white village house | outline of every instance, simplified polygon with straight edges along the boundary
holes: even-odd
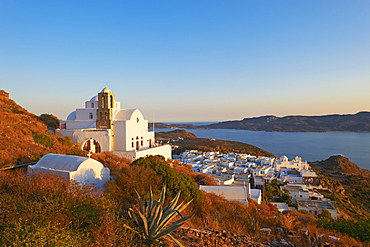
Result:
[[[27,173],[32,174],[45,173],[59,175],[65,178],[76,181],[83,184],[87,184],[94,185],[102,190],[105,182],[110,179],[110,172],[109,168],[104,167],[101,163],[91,158],[77,156],[54,154],[45,154],[35,165],[31,165],[27,167]]]
[[[257,189],[251,189],[249,183],[247,183],[246,186],[214,186],[200,185],[199,189],[204,191],[208,193],[213,193],[226,199],[230,201],[238,201],[243,203],[248,204],[248,202],[247,198],[250,198],[259,204],[261,204],[262,200],[261,190]]]
[[[85,102],[85,108],[79,108],[69,114],[66,120],[60,122],[60,129],[56,130],[63,136],[70,136],[75,143],[80,143],[82,149],[95,153],[110,151],[119,156],[128,158],[132,160],[149,155],[162,155],[166,159],[171,157],[171,145],[156,146],[155,141],[154,131],[148,131],[148,120],[145,120],[141,112],[137,109],[121,109],[120,102],[116,101],[114,95],[109,88],[105,87],[100,93],[89,100]]]

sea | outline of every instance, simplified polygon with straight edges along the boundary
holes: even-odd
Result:
[[[346,157],[361,168],[370,170],[370,133],[344,132],[271,132],[227,129],[186,129],[186,131],[192,133],[201,138],[211,138],[223,140],[236,141],[253,145],[263,149],[279,157],[286,155],[290,160],[297,156],[302,157],[303,160],[310,161],[324,160],[333,155],[342,155]],[[214,122],[193,122],[189,124],[200,125],[209,124]],[[174,130],[172,129],[156,129],[155,132],[164,132]]]

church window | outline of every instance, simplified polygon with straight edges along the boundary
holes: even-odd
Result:
[[[137,120],[137,124],[139,122],[139,118],[137,118],[136,122]]]
[[[95,140],[94,141],[95,153],[100,153],[101,151],[101,147],[99,143]]]
[[[103,114],[104,113],[100,112],[100,120],[103,120]]]
[[[101,107],[104,108],[105,108],[105,97],[103,94],[101,97]]]
[[[134,142],[132,142],[132,146],[130,147],[134,148]]]
[[[91,103],[91,107],[94,108],[94,103]]]
[[[101,151],[101,147],[98,141],[94,140],[95,139],[90,139],[86,141],[83,146],[83,150],[89,151],[93,153],[100,153]]]
[[[141,140],[141,146],[143,146],[143,140]]]
[[[110,108],[114,108],[113,105],[113,97],[111,94],[110,99]]]
[[[89,114],[89,118],[92,119],[93,119],[93,113],[90,112]]]
[[[137,136],[136,139],[137,140],[140,138]]]
[[[105,112],[105,120],[108,120],[108,114],[109,113]]]

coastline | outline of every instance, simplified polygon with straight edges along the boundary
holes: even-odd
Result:
[[[299,156],[310,162],[324,160],[333,155],[342,155],[348,158],[360,167],[364,169],[370,170],[370,153],[367,151],[370,150],[370,133],[348,132],[276,132],[256,131],[233,129],[187,129],[185,130],[201,138],[212,138],[222,140],[237,141],[256,146],[274,154],[278,157],[284,155],[290,158],[294,158],[295,156]],[[156,132],[167,132],[175,129],[155,129]]]

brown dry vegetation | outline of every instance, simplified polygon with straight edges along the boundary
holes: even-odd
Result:
[[[106,168],[107,166],[110,170],[110,174],[115,177],[116,176],[117,176],[122,168],[127,168],[132,161],[126,158],[120,157],[109,152],[104,152],[102,153],[94,153],[91,157],[101,162]]]
[[[18,172],[0,172],[0,245],[5,246],[15,245],[19,246],[29,244],[35,246],[139,246],[137,236],[125,228],[123,224],[130,224],[126,217],[127,209],[131,204],[135,204],[136,195],[133,191],[137,190],[142,196],[148,193],[150,187],[157,191],[161,186],[162,182],[157,174],[151,169],[146,169],[142,166],[134,166],[127,168],[123,168],[116,180],[110,183],[107,193],[99,194],[94,188],[87,186],[82,187],[57,176],[48,175],[26,176]],[[304,215],[297,212],[292,212],[287,215],[272,212],[267,204],[257,205],[251,200],[248,205],[236,202],[230,202],[214,194],[203,193],[204,198],[194,202],[184,211],[183,215],[195,214],[186,224],[187,227],[216,231],[248,236],[258,242],[268,243],[282,238],[289,239],[287,236],[290,231],[296,231],[297,238],[290,241],[297,246],[304,246],[301,241],[308,238],[298,230],[304,227],[309,228],[309,235],[312,239],[318,233],[325,233],[324,241],[330,235],[341,237],[341,242],[336,246],[360,246],[360,244],[351,238],[317,228],[315,223],[316,219],[309,215]],[[263,227],[271,228],[273,234],[267,235],[258,230]],[[284,232],[276,232],[277,227],[283,227]],[[185,236],[184,243],[188,243]]]
[[[0,246],[115,246],[132,246],[133,235],[125,230],[123,226],[125,219],[121,217],[121,210],[115,203],[104,195],[97,192],[93,187],[77,185],[58,176],[48,175],[25,176],[18,172],[0,172]]]
[[[86,154],[77,145],[72,142],[70,138],[64,138],[47,131],[47,127],[42,121],[38,120],[37,116],[28,112],[27,110],[18,105],[12,100],[6,97],[5,97],[3,93],[0,96],[0,168],[36,161],[44,155],[48,153],[55,153],[77,155],[81,155]]]
[[[304,237],[298,230],[303,227],[309,228],[310,234],[323,233],[341,237],[341,242],[336,246],[360,246],[360,244],[351,238],[317,228],[315,218],[292,211],[288,216],[274,212],[267,204],[258,205],[251,201],[248,206],[238,202],[230,202],[214,194],[203,193],[198,190],[195,183],[212,185],[214,181],[206,175],[193,173],[189,166],[171,160],[167,163],[159,157],[151,157],[139,160],[134,165],[128,160],[107,152],[100,154],[94,154],[95,158],[111,169],[114,179],[107,184],[105,193],[101,193],[92,187],[78,185],[58,176],[48,175],[27,176],[21,171],[0,172],[0,246],[140,246],[137,235],[123,226],[130,223],[127,219],[127,209],[136,203],[136,191],[146,199],[151,187],[156,196],[164,182],[168,188],[168,200],[171,200],[171,191],[183,190],[181,201],[187,201],[193,195],[194,200],[182,214],[186,215],[195,214],[186,224],[194,228],[201,229],[210,228],[216,231],[223,231],[250,236],[258,241],[270,242],[282,238],[288,239],[287,235],[290,229],[296,231],[298,238],[291,241],[298,246],[305,246]],[[45,124],[0,93],[0,150],[1,166],[37,159],[50,152],[71,154],[82,153],[68,138],[61,138],[47,131]],[[272,235],[263,234],[260,230],[264,226],[272,229]],[[283,227],[284,232],[276,232],[277,227]]]
[[[311,165],[321,177],[323,184],[330,188],[332,199],[336,200],[340,208],[341,212],[349,218],[368,218],[370,214],[370,171],[368,170],[359,168],[356,164],[352,163],[349,159],[343,156],[337,155],[322,161],[310,162]]]

